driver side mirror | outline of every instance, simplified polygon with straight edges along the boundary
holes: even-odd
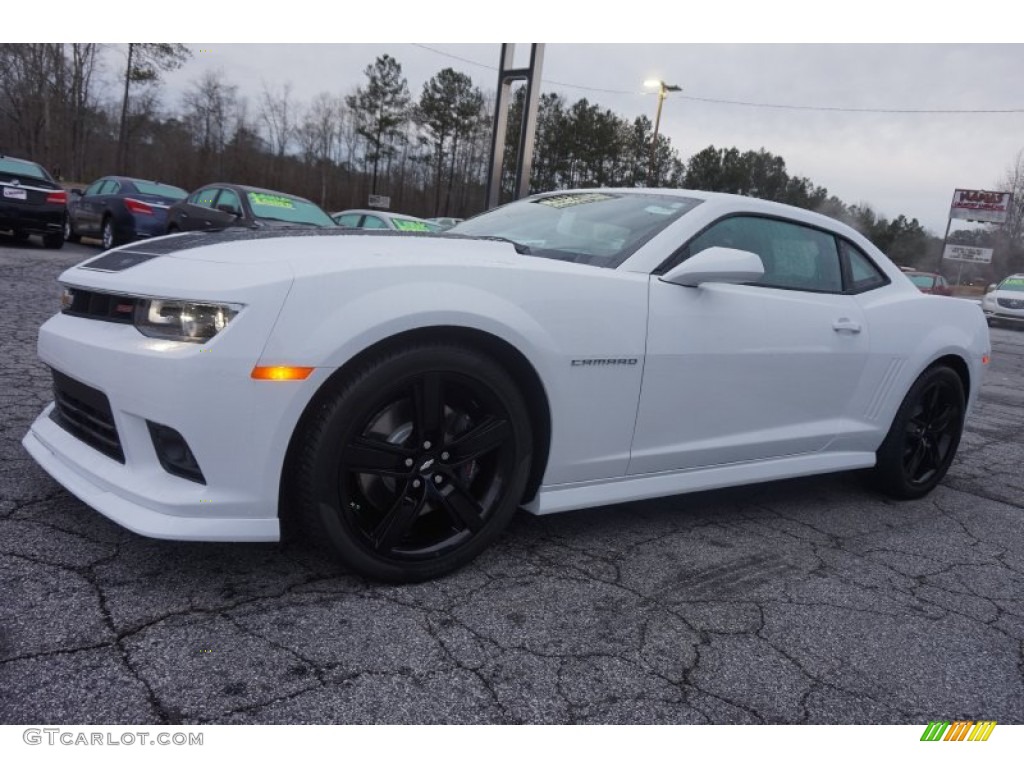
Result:
[[[236,207],[229,204],[221,204],[216,206],[218,210],[224,213],[230,214],[236,217],[240,217],[241,213]]]
[[[986,289],[986,293],[990,293],[995,290],[996,290],[997,286],[998,285],[994,283],[989,285]]]
[[[737,284],[754,282],[762,278],[764,274],[763,262],[758,255],[748,251],[716,246],[704,250],[689,258],[660,277],[662,281],[690,287],[697,287],[705,283],[718,283]]]
[[[84,189],[80,188],[72,188],[68,190],[70,197],[82,197],[84,193]]]

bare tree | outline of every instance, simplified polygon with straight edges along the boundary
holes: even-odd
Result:
[[[277,90],[272,90],[264,81],[260,101],[260,109],[261,119],[266,129],[268,142],[274,154],[278,158],[283,157],[293,136],[294,130],[292,111],[295,105],[292,99],[292,83],[286,83]]]
[[[319,170],[319,198],[321,206],[326,206],[329,176],[328,172],[333,160],[338,154],[338,148],[341,142],[341,126],[344,110],[343,102],[327,93],[320,93],[311,103],[295,133],[302,152],[303,158],[307,164]]]
[[[219,176],[223,173],[223,153],[236,118],[238,86],[227,83],[222,72],[207,70],[199,81],[193,83],[192,88],[183,95],[184,121],[199,152],[200,163],[202,168]]]
[[[191,55],[191,51],[184,44],[160,43],[129,43],[128,45],[118,137],[117,165],[121,173],[126,172],[127,152],[130,85],[135,84],[154,84],[158,82],[162,72],[180,68]]]

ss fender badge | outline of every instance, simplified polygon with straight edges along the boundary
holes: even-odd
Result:
[[[574,359],[570,362],[573,367],[580,366],[617,366],[628,365],[630,366],[638,364],[638,358],[591,358],[587,359]]]

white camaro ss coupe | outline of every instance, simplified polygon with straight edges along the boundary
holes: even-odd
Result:
[[[953,459],[991,347],[981,309],[967,301],[921,294],[887,258],[854,230],[819,214],[749,198],[682,190],[607,190],[546,193],[492,210],[439,235],[317,230],[180,234],[110,250],[62,273],[62,311],[41,327],[39,356],[53,371],[54,397],[22,441],[33,457],[72,493],[116,522],[146,536],[188,540],[273,541],[293,522],[333,548],[350,568],[373,578],[395,581],[428,579],[467,563],[495,539],[518,507],[541,514],[781,478],[870,467],[878,488],[898,498],[921,497],[941,480]]]

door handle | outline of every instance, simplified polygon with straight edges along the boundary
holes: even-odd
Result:
[[[854,334],[861,332],[861,324],[844,317],[833,321],[832,326],[834,331],[839,332],[848,332]]]

